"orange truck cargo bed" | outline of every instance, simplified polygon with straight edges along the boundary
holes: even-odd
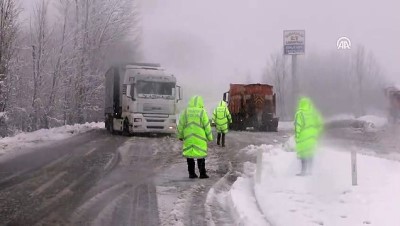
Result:
[[[247,128],[251,128],[255,130],[266,131],[277,131],[277,128],[279,119],[275,116],[276,112],[276,99],[273,90],[273,86],[266,84],[230,84],[230,90],[224,94],[224,100],[228,102],[228,107],[232,115],[233,121],[230,129],[239,130],[246,130]]]

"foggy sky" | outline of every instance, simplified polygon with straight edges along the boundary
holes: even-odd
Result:
[[[282,32],[286,29],[306,29],[306,55],[312,52],[337,51],[336,42],[339,37],[345,36],[351,39],[354,52],[357,45],[363,45],[374,53],[385,73],[390,78],[400,83],[400,25],[400,15],[399,11],[400,5],[397,0],[361,0],[353,1],[343,0],[329,1],[313,0],[295,1],[281,0],[277,1],[253,0],[203,0],[199,1],[177,0],[142,0],[142,8],[144,52],[146,59],[158,61],[170,70],[175,71],[186,89],[195,93],[202,92],[200,85],[208,84],[207,89],[207,95],[213,95],[209,99],[220,98],[223,92],[228,89],[229,83],[238,82],[245,82],[246,74],[251,74],[253,81],[258,82],[261,72],[266,65],[270,54],[280,51],[282,47]]]
[[[159,62],[169,71],[174,73],[185,90],[185,96],[196,94],[204,95],[207,102],[217,102],[222,97],[222,93],[228,90],[229,83],[246,82],[251,75],[252,82],[260,82],[260,76],[271,54],[282,50],[282,32],[286,29],[306,29],[306,56],[312,52],[337,51],[336,42],[339,37],[345,36],[351,39],[354,52],[356,45],[363,45],[374,53],[386,75],[396,83],[400,83],[400,25],[400,15],[399,11],[400,5],[396,0],[338,0],[332,1],[310,0],[297,1],[281,0],[269,1],[263,0],[139,0],[142,23],[143,46],[142,50],[146,61]],[[23,0],[21,4],[27,9],[31,8],[33,0]]]

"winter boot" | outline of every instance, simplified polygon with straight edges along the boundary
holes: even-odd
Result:
[[[221,133],[218,133],[217,138],[217,145],[220,145]]]
[[[189,177],[191,179],[198,178],[198,177],[195,172],[195,163],[194,159],[190,158],[187,158],[187,163],[188,167]]]
[[[200,173],[200,177],[198,178],[203,179],[208,178],[210,177],[206,174],[205,163],[205,159],[203,158],[204,159],[199,159],[197,160],[198,166]]]
[[[301,172],[295,175],[298,176],[304,176],[306,175],[307,167],[307,160],[305,159],[301,159]]]
[[[222,133],[222,147],[225,147],[225,135],[226,134]]]
[[[313,167],[313,160],[314,159],[310,158],[305,161],[307,161],[306,163],[307,167],[306,165],[306,170],[305,172],[307,176],[311,176],[312,175]]]
[[[210,177],[205,173],[204,174],[200,174],[200,177],[198,178],[202,179],[206,179]]]

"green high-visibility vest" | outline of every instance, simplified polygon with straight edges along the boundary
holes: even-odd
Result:
[[[211,128],[208,116],[204,108],[203,98],[200,96],[193,96],[189,102],[188,106],[185,110],[181,112],[178,125],[177,132],[178,132],[177,136],[179,139],[183,139],[183,156],[187,158],[205,158],[207,155],[207,142],[213,140]]]
[[[214,109],[213,114],[213,120],[215,123],[217,132],[226,134],[228,131],[228,123],[232,123],[232,120],[231,115],[228,108],[227,107],[226,103],[223,101],[221,101],[218,106],[218,107]]]
[[[314,155],[318,140],[322,131],[322,118],[318,111],[314,107],[311,100],[308,98],[302,97],[299,102],[298,108],[295,115],[295,134],[296,148],[297,154],[299,158],[309,158]]]

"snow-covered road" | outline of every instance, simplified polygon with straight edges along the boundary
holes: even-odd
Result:
[[[56,134],[66,134],[64,138],[50,139],[57,132],[51,131],[23,135],[3,141],[3,154],[0,158],[0,221],[6,224],[29,225],[138,225],[222,225],[233,225],[231,214],[219,205],[216,199],[218,193],[230,189],[230,186],[242,172],[242,165],[245,160],[253,161],[252,157],[242,153],[241,149],[251,144],[274,143],[283,142],[289,136],[288,132],[270,133],[232,132],[227,135],[227,147],[223,149],[211,143],[206,165],[210,178],[205,180],[188,180],[186,160],[181,155],[181,142],[174,138],[164,137],[127,137],[111,135],[94,125],[89,132],[60,132]],[[214,195],[210,195],[210,188]]]
[[[45,135],[46,139],[35,139],[26,134],[16,138],[9,138],[7,142],[3,141],[3,154],[0,158],[0,221],[6,224],[29,225],[215,225],[285,225],[279,214],[291,214],[299,217],[298,222],[310,222],[314,225],[327,225],[334,220],[341,221],[343,226],[348,222],[374,223],[380,216],[367,217],[364,213],[358,214],[359,218],[350,216],[353,208],[361,209],[357,200],[369,200],[371,204],[375,199],[364,199],[360,196],[378,187],[368,187],[349,193],[346,186],[340,187],[344,202],[355,204],[338,212],[332,206],[326,205],[307,191],[307,183],[296,177],[279,177],[290,168],[293,175],[297,165],[294,154],[281,151],[275,155],[267,154],[262,184],[257,187],[252,179],[255,170],[256,154],[259,148],[268,150],[272,147],[284,150],[290,150],[290,145],[285,144],[291,135],[292,123],[288,122],[278,133],[230,132],[227,136],[227,148],[222,148],[211,142],[206,165],[210,178],[205,180],[191,180],[187,178],[187,168],[185,159],[181,155],[181,142],[171,137],[128,137],[111,135],[96,125],[90,128],[67,130],[75,132],[57,132],[64,135],[64,139],[51,139],[51,135]],[[345,128],[332,128],[327,131],[324,145],[333,147],[339,154],[329,155],[324,159],[329,163],[331,158],[339,156],[335,162],[340,162],[341,155],[348,156],[348,146],[360,151],[367,148],[380,157],[387,156],[387,152],[395,153],[397,142],[392,143],[394,148],[382,150],[384,131],[376,132]],[[366,160],[365,169],[373,162],[376,176],[378,172],[384,173],[389,164],[373,160]],[[279,186],[288,187],[284,190],[297,197],[294,201],[278,192]],[[320,170],[321,173],[330,173],[328,177],[341,176],[341,171]],[[326,217],[326,212],[336,212],[335,219]],[[284,198],[281,205],[276,206],[277,201],[275,195]],[[374,178],[360,176],[360,182],[369,181]],[[372,194],[383,194],[390,191],[378,191]],[[340,181],[349,179],[347,174]],[[327,153],[332,153],[332,148],[328,149]],[[382,201],[388,197],[380,196]],[[344,205],[339,199],[338,205]],[[313,179],[305,179],[311,183]],[[325,211],[325,215],[318,211]],[[266,202],[258,200],[271,200]]]
[[[156,177],[161,225],[234,225],[232,213],[219,201],[219,196],[230,189],[230,187],[237,177],[241,175],[243,171],[243,163],[247,161],[254,161],[254,157],[241,150],[251,144],[276,143],[285,141],[289,135],[289,130],[276,133],[240,132],[231,132],[226,136],[227,148],[222,148],[213,143],[210,144],[209,156],[206,161],[206,167],[208,170],[210,178],[206,180],[193,180],[187,179],[187,168],[185,159],[181,158],[177,158],[175,164],[165,169],[163,173]]]

